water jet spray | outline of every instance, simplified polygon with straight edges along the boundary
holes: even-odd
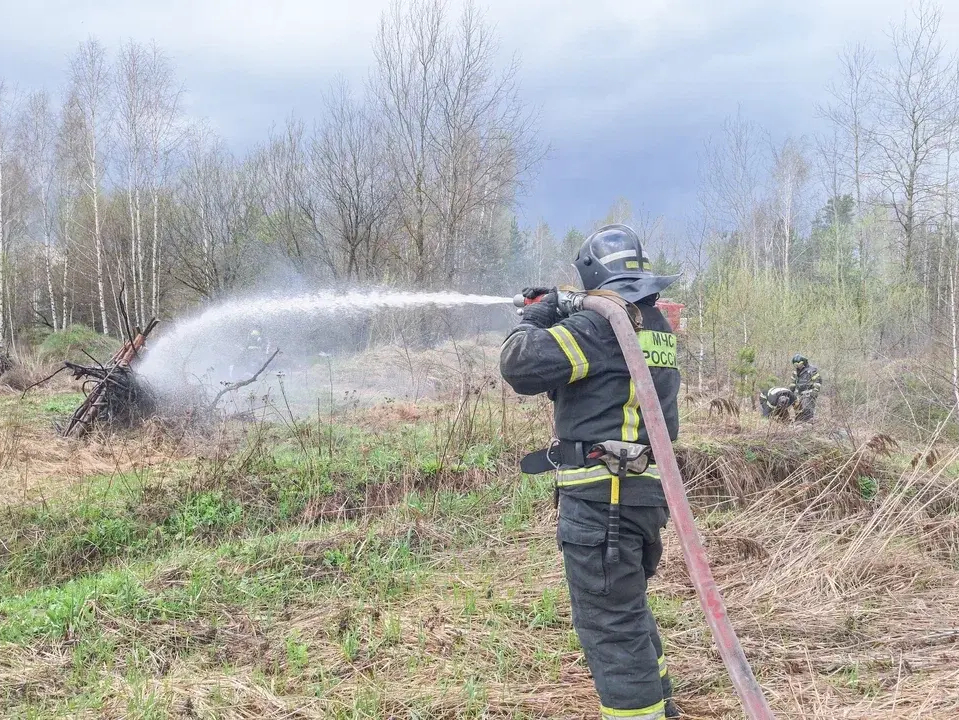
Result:
[[[375,290],[366,292],[353,291],[345,292],[326,291],[287,297],[266,297],[228,301],[209,308],[197,315],[177,322],[171,330],[153,342],[138,371],[162,392],[166,388],[176,389],[181,385],[184,374],[199,376],[211,364],[222,359],[223,351],[214,346],[227,344],[237,338],[236,325],[243,323],[250,325],[297,327],[307,318],[325,319],[331,316],[358,316],[375,310],[389,308],[404,309],[421,307],[492,306],[509,304],[512,300],[507,297],[446,292],[408,292]],[[280,350],[301,349],[294,346]]]

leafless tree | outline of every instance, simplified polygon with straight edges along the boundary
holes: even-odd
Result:
[[[630,225],[634,222],[634,215],[632,206],[629,200],[624,197],[619,197],[614,202],[605,215],[602,220],[594,224],[594,230],[603,225],[619,223]]]
[[[10,94],[4,81],[0,78],[0,352],[3,351],[6,337],[5,312],[6,284],[7,236],[8,214],[4,212],[7,198],[10,194],[10,189],[4,183],[4,173],[8,160],[8,134],[9,116],[13,114],[8,106],[10,102]]]
[[[841,71],[840,78],[826,87],[831,97],[830,104],[818,107],[818,114],[830,123],[832,132],[818,142],[818,148],[821,164],[826,169],[825,186],[829,197],[835,200],[851,190],[855,204],[856,223],[854,228],[859,266],[860,296],[864,297],[871,270],[873,250],[870,246],[870,233],[866,232],[863,216],[869,169],[875,162],[877,149],[873,136],[877,97],[875,55],[871,49],[858,44],[844,49],[839,56]],[[836,226],[834,234],[840,230]]]
[[[552,261],[558,247],[557,242],[549,225],[542,219],[537,225],[530,237],[530,253],[529,264],[533,270],[536,284],[542,285],[548,281],[547,273],[552,265]]]
[[[150,313],[154,318],[160,315],[160,303],[163,253],[160,220],[161,193],[169,181],[175,159],[184,141],[185,135],[181,105],[183,90],[177,83],[172,62],[154,45],[150,45],[147,57],[148,78],[151,90],[147,107],[146,142],[148,151],[147,178],[151,201],[150,293]]]
[[[117,60],[115,77],[117,110],[116,115],[116,127],[118,159],[125,167],[126,192],[129,229],[128,247],[124,249],[122,241],[117,249],[118,262],[122,259],[125,249],[128,254],[129,267],[133,298],[132,310],[137,322],[143,324],[143,296],[142,228],[141,205],[142,169],[145,151],[144,125],[149,90],[146,85],[145,53],[139,45],[131,41],[121,46]]]
[[[952,180],[952,165],[958,133],[951,132],[946,143],[942,186],[941,190],[942,212],[939,222],[939,264],[937,279],[945,275],[945,282],[939,281],[943,286],[943,300],[949,325],[948,343],[951,363],[951,379],[955,405],[955,411],[959,413],[959,296],[957,296],[957,286],[959,279],[959,239],[955,230],[954,191]]]
[[[871,141],[873,129],[870,123],[874,116],[876,99],[875,72],[875,56],[873,51],[861,45],[854,45],[843,50],[839,57],[841,68],[841,75],[839,81],[829,83],[827,89],[832,99],[830,103],[819,108],[819,114],[830,122],[838,136],[835,148],[836,166],[844,185],[848,184],[852,189],[858,215],[862,211],[867,170],[874,160],[874,147]]]
[[[327,96],[327,118],[312,146],[312,167],[316,185],[322,192],[325,224],[336,239],[344,275],[348,280],[375,279],[384,275],[381,263],[387,255],[391,232],[395,192],[392,186],[383,128],[369,109],[356,101],[346,83],[340,80]]]
[[[303,214],[301,207],[310,202],[305,198],[315,192],[308,178],[308,143],[303,122],[291,117],[280,132],[272,131],[268,143],[257,154],[255,164],[260,181],[264,207],[264,221],[276,243],[298,272],[303,272],[314,254],[310,246],[316,238],[312,233],[316,229]],[[320,234],[319,242],[325,241]]]
[[[691,290],[691,294],[695,302],[695,320],[697,383],[697,389],[701,394],[704,390],[704,378],[706,358],[706,274],[708,270],[710,241],[708,223],[705,214],[688,223],[687,235],[691,240],[687,243],[685,260],[686,282]]]
[[[29,299],[18,293],[15,287],[17,278],[15,247],[23,238],[27,224],[28,182],[22,159],[18,155],[15,148],[17,117],[20,106],[20,95],[0,80],[0,351],[5,349],[7,340],[15,342],[15,329],[14,316],[18,299]]]
[[[772,205],[774,209],[773,216],[775,231],[774,236],[779,242],[778,253],[781,263],[784,284],[788,289],[790,281],[790,254],[801,218],[806,186],[809,175],[809,167],[801,141],[789,138],[772,150],[773,165],[772,176],[773,190]]]
[[[186,147],[186,157],[177,199],[176,217],[171,220],[171,232],[174,238],[173,250],[179,265],[178,279],[203,299],[213,299],[237,288],[245,273],[252,272],[250,250],[260,216],[259,202],[255,192],[253,169],[240,163],[209,130],[201,127],[191,131]]]
[[[955,55],[947,53],[940,35],[941,10],[926,0],[920,0],[913,11],[913,23],[907,19],[892,28],[891,35],[894,62],[891,68],[878,70],[877,116],[871,135],[879,151],[877,174],[886,203],[892,208],[901,230],[903,247],[903,266],[910,273],[916,264],[917,236],[927,216],[933,188],[937,181],[935,174],[947,140],[956,125],[959,99]]]
[[[759,202],[760,178],[763,159],[758,128],[740,113],[725,120],[718,137],[712,137],[706,142],[702,164],[704,197],[708,220],[715,230],[732,235],[750,260],[754,272],[758,273],[761,267],[760,230],[756,224],[759,217],[756,212]]]
[[[71,144],[75,162],[80,166],[84,187],[92,205],[93,223],[91,232],[95,250],[97,292],[102,333],[108,334],[110,328],[107,315],[106,294],[106,282],[107,264],[101,222],[101,185],[104,172],[105,152],[112,119],[111,106],[111,71],[105,49],[96,39],[90,39],[80,44],[70,63],[70,84],[68,102],[74,123],[69,129],[72,133]]]
[[[647,254],[652,256],[653,248],[663,249],[664,241],[664,217],[661,215],[655,215],[651,212],[641,207],[633,221],[633,227],[637,233]]]
[[[54,286],[54,240],[56,233],[58,175],[57,156],[57,120],[52,110],[49,96],[43,90],[29,95],[20,129],[22,154],[32,190],[36,197],[37,221],[32,224],[38,228],[37,234],[42,244],[44,275],[51,324],[55,328],[60,327],[58,306]]]
[[[161,186],[169,167],[170,154],[176,149],[181,136],[178,126],[181,92],[176,86],[172,66],[164,54],[154,45],[146,46],[130,41],[121,47],[117,63],[116,82],[118,139],[126,172],[126,187],[130,232],[128,253],[134,300],[133,307],[135,316],[141,324],[145,324],[147,314],[157,315],[159,311],[161,246],[159,223]],[[152,215],[152,236],[148,242],[145,237],[141,193],[149,193]]]
[[[533,119],[520,101],[515,86],[517,65],[513,62],[501,74],[495,71],[495,36],[471,2],[467,4],[454,28],[450,26],[445,0],[413,0],[407,4],[396,2],[382,20],[374,46],[377,67],[372,86],[384,119],[394,183],[397,189],[400,225],[408,241],[407,261],[410,279],[422,288],[437,280],[453,281],[462,266],[469,246],[471,222],[480,226],[492,208],[510,204],[517,184],[542,155],[532,136]]]

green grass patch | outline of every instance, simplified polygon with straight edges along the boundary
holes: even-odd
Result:
[[[121,344],[116,338],[97,332],[93,329],[82,325],[73,325],[65,330],[51,333],[45,337],[39,348],[40,357],[46,361],[57,362],[67,360],[89,364],[90,359],[84,351],[101,362],[105,362],[120,348]]]
[[[71,392],[58,394],[43,401],[40,407],[43,413],[53,416],[68,415],[72,414],[76,409],[85,399],[85,394],[77,392]]]

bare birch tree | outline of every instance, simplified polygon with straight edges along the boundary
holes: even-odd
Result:
[[[72,128],[74,135],[72,142],[74,158],[82,170],[83,185],[92,206],[93,225],[90,230],[95,248],[97,297],[102,332],[107,335],[110,330],[107,314],[106,293],[106,275],[108,269],[101,223],[101,185],[104,172],[105,153],[111,121],[111,72],[105,50],[98,41],[91,39],[82,43],[70,63],[70,86],[68,104],[72,106],[73,115],[77,122]]]
[[[172,248],[179,265],[177,279],[201,298],[209,300],[236,289],[243,280],[255,272],[250,253],[261,211],[254,184],[255,173],[252,168],[238,161],[226,148],[221,140],[202,127],[191,131],[186,148],[186,159],[177,196],[176,215],[171,221]]]
[[[10,191],[4,182],[4,175],[5,167],[8,161],[8,117],[13,114],[8,106],[10,99],[10,94],[4,81],[0,78],[0,355],[5,351],[6,327],[5,314],[7,247],[7,225],[9,221],[4,212],[7,197]]]
[[[382,20],[374,46],[377,66],[373,87],[386,127],[391,168],[397,190],[400,225],[407,238],[410,279],[422,287],[440,278],[451,282],[460,271],[469,246],[471,220],[478,225],[493,207],[511,204],[516,185],[542,156],[532,137],[532,118],[520,101],[515,87],[516,63],[497,74],[495,67],[496,39],[472,3],[467,3],[454,29],[447,20],[447,4],[442,0],[414,0],[406,5],[396,2]]]
[[[4,353],[9,339],[11,349],[15,340],[15,324],[13,320],[16,302],[20,297],[15,290],[16,272],[15,242],[24,234],[26,225],[26,208],[28,200],[27,179],[21,158],[17,157],[15,145],[16,120],[20,105],[20,96],[0,79],[0,354]]]
[[[780,145],[772,150],[773,165],[772,176],[775,237],[778,241],[778,253],[784,285],[788,289],[790,285],[791,262],[791,251],[797,232],[803,209],[804,196],[809,174],[809,167],[801,142],[788,138]]]
[[[874,159],[874,147],[871,141],[873,129],[871,122],[874,117],[876,99],[875,72],[875,56],[873,51],[860,44],[845,48],[840,55],[841,75],[838,81],[829,83],[827,89],[832,99],[829,104],[818,109],[818,113],[829,121],[839,136],[836,149],[837,168],[843,181],[851,186],[856,204],[857,215],[862,213],[868,169]]]
[[[145,180],[150,193],[151,209],[150,272],[150,316],[157,317],[160,313],[161,284],[163,261],[163,246],[160,225],[161,191],[167,186],[176,157],[185,139],[185,131],[182,120],[182,89],[177,83],[172,63],[155,44],[147,49],[147,76],[150,88],[149,101],[146,110],[146,126],[145,130],[147,154]]]
[[[147,153],[146,124],[151,92],[147,53],[143,47],[130,41],[121,46],[117,60],[115,77],[117,109],[116,118],[116,130],[119,158],[125,168],[125,186],[129,228],[128,249],[129,267],[133,298],[132,311],[137,323],[145,325],[144,265],[141,202],[142,175]]]
[[[619,223],[629,225],[633,224],[634,218],[633,208],[630,202],[627,198],[621,196],[616,199],[605,215],[602,220],[594,224],[594,230],[603,225]]]
[[[730,234],[749,260],[754,273],[758,273],[761,267],[760,232],[757,226],[762,155],[758,128],[738,113],[735,117],[727,117],[718,136],[707,139],[702,163],[704,199],[708,220],[716,231]]]
[[[43,265],[47,299],[50,312],[50,322],[55,329],[60,327],[58,303],[54,289],[54,240],[56,233],[58,173],[60,169],[57,165],[57,122],[51,107],[49,96],[43,90],[32,94],[27,100],[21,127],[21,144],[24,162],[33,192],[36,196],[37,218],[34,224],[43,249]]]
[[[290,117],[280,133],[272,131],[265,147],[257,153],[255,164],[260,181],[264,208],[264,221],[274,242],[297,271],[302,272],[310,259],[309,232],[299,209],[302,194],[311,190],[307,178],[307,142],[303,121]]]
[[[935,181],[934,173],[948,137],[957,120],[957,87],[954,54],[947,53],[940,35],[941,10],[926,0],[920,0],[913,12],[913,23],[907,19],[892,28],[891,37],[894,60],[892,67],[878,71],[877,119],[871,134],[879,152],[877,173],[885,201],[893,211],[901,230],[904,268],[909,273],[916,267],[917,235],[927,215]]]

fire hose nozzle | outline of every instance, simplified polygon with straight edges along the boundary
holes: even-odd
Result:
[[[561,314],[567,316],[582,310],[584,298],[586,297],[586,292],[558,290],[558,308]],[[518,308],[517,313],[521,315],[524,307],[540,302],[545,295],[541,295],[534,298],[529,298],[521,293],[513,297],[513,305]]]

